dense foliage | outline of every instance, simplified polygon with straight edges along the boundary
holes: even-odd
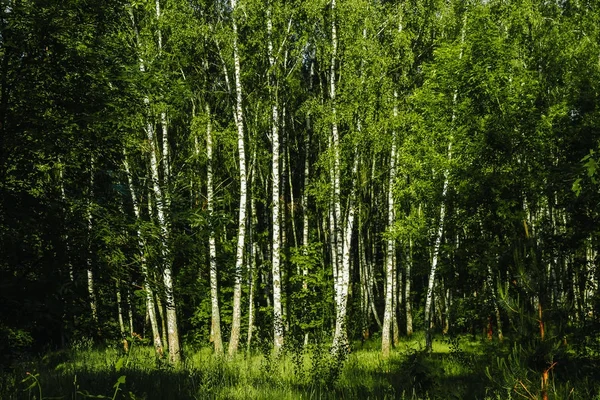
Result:
[[[402,336],[425,330],[429,350],[431,333],[478,335],[517,343],[523,348],[507,358],[543,375],[565,354],[561,344],[577,355],[600,356],[599,227],[598,152],[600,148],[600,10],[595,1],[488,0],[326,1],[82,0],[6,0],[0,10],[0,366],[7,367],[24,354],[67,346],[84,338],[107,343],[141,337],[178,364],[180,340],[189,348],[213,345],[219,354],[231,337],[250,349],[304,343],[333,343],[335,348],[359,339],[382,338],[384,358]]]

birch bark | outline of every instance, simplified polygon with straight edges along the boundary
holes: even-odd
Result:
[[[168,242],[169,238],[169,231],[162,188],[160,187],[157,157],[157,150],[154,135],[154,127],[149,123],[146,129],[147,138],[150,149],[150,161],[151,177],[154,197],[156,202],[156,212],[160,231],[162,270],[165,298],[167,335],[169,354],[169,361],[177,364],[180,360],[180,351],[177,322],[176,307],[173,290],[172,272],[170,258],[170,254]]]
[[[248,257],[250,258],[249,279],[249,299],[248,320],[247,343],[247,351],[249,353],[254,329],[255,306],[254,303],[254,297],[256,277],[256,259],[259,254],[258,244],[254,236],[251,232],[253,226],[257,226],[258,222],[256,206],[256,202],[253,198],[251,201],[251,214],[252,222],[249,234],[252,239],[252,243]],[[251,188],[254,187],[254,175],[252,172],[251,184]]]
[[[409,337],[413,334],[412,313],[411,290],[411,280],[412,258],[412,240],[413,239],[409,238],[409,250],[407,256],[405,271],[405,284],[404,289],[406,320],[406,333]]]
[[[433,296],[433,292],[435,281],[435,277],[440,251],[441,242],[444,229],[445,211],[445,204],[448,187],[448,178],[449,172],[447,167],[444,171],[444,178],[441,201],[440,212],[440,216],[435,238],[433,250],[431,271],[430,272],[426,297],[425,311],[424,315],[425,319],[426,335],[426,349],[431,352],[432,346],[432,329],[431,308]],[[461,47],[459,55],[459,61],[463,56],[463,49],[465,37],[466,23],[466,13],[463,19],[463,25],[461,35]],[[453,97],[453,107],[451,120],[454,123],[456,116],[456,107],[458,95],[458,91],[455,89]],[[452,144],[453,138],[450,136],[447,152],[447,160],[450,161],[452,157]]]
[[[168,191],[161,187],[158,168],[158,156],[160,152],[156,145],[154,126],[151,119],[147,116],[145,129],[150,151],[150,172],[152,184],[152,190],[156,203],[156,213],[160,231],[162,267],[162,275],[165,295],[167,339],[169,352],[169,361],[174,364],[180,361],[180,356],[179,334],[177,324],[176,307],[173,290],[172,268],[170,262],[170,253],[168,245],[169,237],[169,229],[166,214],[168,210]],[[161,116],[163,140],[162,158],[163,172],[163,185],[168,184],[169,178],[168,151],[168,131],[165,112]],[[132,11],[130,15],[138,46],[140,46],[140,40]],[[159,54],[162,50],[162,32],[158,28],[158,44]],[[160,0],[155,0],[156,12],[156,19],[160,20]],[[143,74],[146,70],[145,65],[142,57],[139,57],[139,69]],[[151,103],[147,95],[143,100],[147,106]],[[159,349],[155,337],[155,347]]]
[[[386,261],[386,280],[385,305],[382,338],[382,356],[387,359],[390,355],[391,339],[390,333],[392,320],[394,289],[394,239],[389,236],[387,240]],[[390,170],[388,186],[388,230],[392,227],[395,219],[394,212],[394,206],[393,187],[395,180],[395,171],[396,151],[395,134],[393,134],[390,158]],[[397,109],[395,108],[394,113],[397,114]]]
[[[92,267],[92,251],[91,247],[93,222],[92,217],[92,206],[94,179],[94,163],[93,156],[90,165],[89,199],[88,200],[87,211],[88,245],[88,255],[86,260],[87,270],[87,286],[89,298],[89,302],[93,321],[96,325],[99,329],[98,322],[99,324],[97,309],[97,301],[95,291],[94,277]]]
[[[283,345],[284,335],[284,325],[282,312],[281,295],[280,250],[281,241],[280,230],[280,163],[279,132],[278,128],[279,120],[278,111],[276,81],[274,69],[275,67],[275,60],[273,55],[271,6],[268,7],[267,14],[268,54],[270,69],[270,74],[269,78],[270,84],[272,118],[271,122],[272,158],[272,265],[273,291],[273,300],[274,348],[277,353]]]
[[[336,0],[331,0],[331,23],[332,47],[330,71],[330,92],[332,123],[332,133],[330,145],[333,151],[333,162],[331,173],[333,193],[332,194],[332,203],[333,213],[330,212],[330,221],[334,223],[332,229],[336,248],[331,251],[335,253],[334,262],[334,280],[336,313],[336,317],[335,328],[332,351],[337,352],[341,351],[341,347],[345,346],[347,339],[345,333],[345,322],[346,312],[343,283],[344,281],[343,261],[344,255],[344,246],[343,229],[340,196],[340,145],[336,112],[336,69],[338,41],[336,23]]]
[[[157,205],[157,212],[159,224],[162,235],[162,248],[163,264],[162,273],[165,295],[166,318],[168,335],[167,334],[169,353],[169,359],[171,363],[178,363],[180,360],[180,350],[176,308],[174,293],[172,271],[168,242],[170,235],[166,214],[170,207],[169,183],[170,177],[168,134],[166,113],[163,109],[161,113],[162,141],[162,149],[163,187],[161,188],[157,167],[157,160],[159,152],[154,139],[148,136],[151,148],[151,170],[155,197]],[[161,15],[160,6],[160,1],[156,0],[156,18],[159,23],[158,36],[158,44],[159,56],[162,52],[162,33],[160,27],[160,19]]]
[[[240,338],[241,316],[241,299],[242,267],[244,258],[246,227],[247,191],[247,183],[243,120],[242,99],[242,90],[240,61],[238,45],[238,29],[235,14],[237,10],[237,0],[230,0],[232,14],[234,69],[235,80],[236,106],[235,121],[238,135],[237,142],[238,146],[239,160],[240,192],[238,223],[238,237],[236,251],[235,274],[233,301],[232,326],[228,350],[228,354],[232,356],[237,352]]]
[[[497,325],[497,329],[498,339],[503,342],[503,337],[501,316],[497,298],[496,289],[494,282],[492,270],[491,265],[488,264],[488,272],[487,281],[489,290],[491,295],[495,313]]]
[[[207,164],[207,208],[210,222],[209,241],[209,258],[210,276],[211,298],[211,330],[215,353],[220,356],[223,352],[223,347],[221,331],[220,310],[218,296],[218,272],[216,258],[216,242],[214,226],[214,199],[213,176],[213,149],[212,128],[210,107],[206,103],[205,110],[207,117],[206,140]]]
[[[302,224],[302,244],[304,247],[304,254],[307,255],[308,251],[307,247],[309,243],[309,225],[308,202],[308,195],[309,177],[310,169],[309,158],[310,136],[308,132],[307,133],[304,140],[305,155],[304,153],[304,174],[303,191],[301,201],[303,223]],[[303,279],[302,287],[305,291],[307,288],[307,283],[306,278],[308,275],[308,270],[305,265],[302,271]],[[307,128],[310,129],[310,114],[307,117]]]
[[[340,269],[338,272],[338,282],[336,286],[338,288],[336,310],[336,322],[332,349],[335,354],[340,355],[345,351],[348,344],[348,339],[346,327],[347,309],[350,275],[350,251],[356,206],[355,202],[356,190],[356,177],[358,166],[358,155],[355,155],[352,171],[353,179],[349,199],[348,212],[343,234],[343,241],[342,246],[343,250]]]
[[[117,305],[118,317],[118,321],[123,344],[124,350],[127,353],[129,349],[123,316],[122,303],[122,299],[120,287],[120,281],[118,278],[115,282],[116,294]]]
[[[161,357],[164,351],[157,320],[154,299],[154,294],[150,282],[144,247],[144,242],[141,230],[139,224],[136,230],[138,242],[138,248],[140,255],[140,260],[142,276],[144,281],[143,285],[146,296],[146,307],[150,322],[155,350],[158,356]],[[133,186],[132,177],[127,159],[127,156],[124,150],[124,166],[128,181],[128,184],[133,206],[135,216],[137,221],[141,221],[140,209],[135,190]]]
[[[426,337],[426,349],[431,352],[432,346],[432,326],[431,309],[433,298],[433,293],[435,281],[435,276],[437,268],[440,251],[442,237],[444,228],[445,212],[445,203],[448,187],[448,172],[447,168],[444,172],[444,179],[442,193],[442,202],[440,208],[440,216],[435,238],[433,249],[432,262],[426,295],[425,311],[424,315],[425,319]],[[451,159],[451,141],[448,147],[448,159]]]

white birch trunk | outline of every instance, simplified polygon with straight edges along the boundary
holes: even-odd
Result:
[[[501,342],[503,339],[502,324],[500,310],[497,299],[496,288],[494,284],[493,275],[491,265],[488,264],[488,276],[487,278],[488,286],[491,295],[494,308],[497,325],[497,330],[498,338]]]
[[[368,287],[366,263],[365,259],[363,237],[361,203],[358,203],[358,235],[359,269],[360,291],[360,306],[362,327],[362,339],[363,341],[368,339],[370,335],[370,319],[369,306]]]
[[[337,286],[339,291],[336,307],[336,323],[332,349],[334,353],[341,355],[348,345],[348,340],[346,326],[347,310],[350,276],[350,251],[356,207],[355,203],[356,189],[356,177],[358,166],[358,156],[356,153],[352,170],[353,179],[351,192],[349,196],[349,200],[348,213],[343,236],[343,250],[340,270],[338,272],[338,282]]]
[[[232,14],[234,66],[236,101],[236,116],[235,120],[238,134],[239,172],[240,178],[240,196],[238,222],[238,237],[236,250],[235,277],[233,299],[233,308],[231,333],[228,350],[229,355],[232,356],[237,352],[240,338],[241,314],[241,300],[242,266],[244,261],[245,239],[246,230],[247,186],[245,151],[242,103],[242,89],[240,63],[238,44],[238,30],[235,16],[237,0],[230,0]]]
[[[338,258],[338,240],[339,242],[335,212],[335,192],[332,184],[331,189],[331,197],[329,201],[328,218],[329,216],[329,231],[328,231],[330,247],[332,267],[332,272],[334,288],[335,303],[337,304],[338,300],[338,287],[337,289],[339,265],[338,261],[341,257]],[[329,164],[329,170],[330,178],[332,182],[335,180],[334,165],[331,161]],[[332,139],[329,137],[329,147],[332,148]]]
[[[372,265],[368,260],[366,264],[367,272],[367,283],[368,283],[367,287],[369,292],[368,294],[369,296],[370,308],[376,322],[380,330],[383,330],[383,325],[380,318],[379,318],[375,304],[375,295],[373,292],[373,288],[376,284],[374,278]]]
[[[166,213],[170,207],[169,184],[170,174],[168,142],[168,130],[166,112],[161,111],[162,143],[163,189],[161,188],[158,179],[158,173],[155,174],[157,154],[151,156],[151,163],[154,185],[155,197],[157,201],[157,212],[162,234],[163,254],[163,271],[162,271],[165,294],[165,301],[168,338],[169,357],[170,363],[178,363],[180,360],[180,355],[179,334],[177,324],[176,306],[174,297],[173,282],[169,248],[168,247],[169,230],[166,219]],[[162,52],[162,35],[160,27],[160,21],[161,13],[159,0],[155,0],[156,8],[156,17],[159,24],[158,35],[158,44],[159,56]],[[154,140],[151,140],[151,149],[155,145]]]
[[[181,359],[181,350],[179,344],[179,331],[177,327],[177,311],[173,289],[173,275],[171,267],[170,253],[168,243],[170,234],[166,215],[170,207],[170,200],[168,187],[170,175],[169,158],[169,140],[166,111],[162,111],[161,116],[162,138],[162,149],[163,187],[161,188],[159,178],[157,161],[159,152],[154,139],[154,129],[148,129],[147,133],[151,151],[150,154],[150,163],[158,221],[161,232],[162,252],[163,262],[162,275],[165,293],[165,302],[167,326],[167,337],[169,349],[169,361],[174,364],[178,363]],[[159,56],[162,52],[162,34],[160,28],[160,0],[155,0],[156,8],[156,19],[159,24],[158,35],[158,48]]]
[[[426,335],[426,349],[430,351],[432,347],[431,317],[430,313],[433,295],[433,291],[435,280],[435,276],[444,227],[445,209],[445,202],[448,186],[448,176],[449,172],[447,167],[444,172],[444,180],[442,192],[442,202],[440,208],[440,216],[438,228],[436,234],[433,251],[432,261],[432,265],[430,273],[426,298],[425,313]],[[466,13],[463,20],[463,25],[461,35],[461,48],[459,56],[460,61],[463,56],[463,47],[465,38],[466,24]],[[454,123],[456,116],[456,107],[458,95],[458,91],[455,89],[453,97],[452,123]],[[447,154],[450,162],[452,155],[452,137],[450,137]]]
[[[63,237],[65,245],[67,261],[67,266],[70,280],[73,284],[74,280],[74,272],[70,257],[71,253],[69,236],[66,231]],[[59,175],[61,194],[61,199],[63,203],[64,207],[65,217],[68,212],[67,201],[64,183],[63,168],[62,164],[60,164],[59,169]]]
[[[158,356],[161,357],[164,352],[161,338],[155,311],[154,296],[153,290],[150,284],[150,279],[147,266],[144,247],[145,247],[141,229],[140,231],[139,225],[136,229],[138,241],[138,247],[140,254],[140,260],[142,276],[144,280],[143,284],[146,297],[146,306],[147,312],[150,322],[155,350]],[[135,216],[137,221],[141,221],[141,214],[139,204],[136,196],[126,155],[124,151],[124,166],[127,178]]]
[[[155,301],[156,307],[157,308],[161,323],[161,338],[163,343],[168,344],[166,321],[164,309],[160,296],[156,293],[154,293],[155,297]]]
[[[442,200],[440,208],[440,217],[434,243],[431,268],[429,278],[426,296],[425,311],[424,318],[425,316],[426,342],[426,349],[431,352],[432,344],[432,326],[431,309],[433,297],[433,292],[435,281],[435,277],[439,256],[444,227],[445,211],[445,202],[448,186],[448,169],[444,173],[444,179],[442,193]],[[450,160],[451,154],[451,142],[448,147],[448,157]]]
[[[220,310],[218,296],[218,272],[216,260],[216,241],[214,227],[214,199],[213,176],[213,146],[211,116],[210,107],[206,103],[205,108],[207,117],[206,140],[207,164],[207,208],[210,220],[209,243],[209,258],[210,276],[211,298],[211,330],[215,353],[220,356],[223,352],[223,347],[221,331]]]
[[[176,306],[173,291],[172,273],[170,261],[170,253],[168,245],[169,235],[169,231],[167,223],[163,193],[159,180],[156,143],[155,144],[154,129],[149,122],[146,129],[147,138],[150,149],[150,163],[153,192],[156,203],[156,212],[160,230],[161,252],[162,264],[162,274],[165,296],[167,335],[169,354],[169,361],[177,364],[180,360],[180,350],[177,323]]]
[[[413,239],[409,238],[409,251],[407,256],[407,260],[405,270],[405,284],[404,288],[405,294],[405,301],[406,323],[406,332],[407,336],[411,336],[413,332],[412,315],[411,290],[411,278],[412,256],[412,240]]]
[[[272,145],[272,257],[273,299],[274,349],[277,353],[283,345],[284,335],[284,324],[282,312],[281,295],[280,247],[281,246],[280,223],[280,163],[279,132],[278,127],[279,123],[277,94],[274,69],[275,67],[275,60],[273,56],[272,31],[271,7],[267,11],[268,54],[271,73],[269,77],[272,107],[271,135]]]
[[[396,347],[399,345],[399,334],[398,311],[399,306],[401,303],[401,297],[399,288],[398,283],[398,273],[396,251],[396,247],[394,244],[394,249],[393,264],[394,268],[393,275],[393,291],[392,314],[392,333],[393,331],[392,340],[393,346]]]
[[[309,177],[310,169],[308,151],[309,153],[310,139],[309,135],[307,132],[304,142],[305,150],[304,163],[305,161],[304,170],[304,177],[302,199],[301,197],[303,222],[302,235],[302,244],[304,247],[304,254],[307,255],[309,240],[309,226],[308,203],[308,195]],[[306,278],[308,275],[308,270],[305,265],[302,271],[303,279],[303,289],[306,290],[307,286]],[[308,120],[306,124],[310,124]]]
[[[150,169],[152,184],[152,188],[156,204],[156,212],[161,234],[160,240],[161,240],[162,274],[165,292],[166,310],[167,339],[169,351],[169,361],[174,364],[180,362],[180,350],[177,323],[176,308],[173,291],[172,272],[169,257],[169,250],[168,246],[169,232],[165,214],[166,204],[168,201],[160,186],[157,156],[158,151],[156,147],[154,129],[152,122],[149,119],[146,123],[146,135],[149,143],[150,153]],[[168,173],[168,146],[164,146],[163,151],[163,172],[167,172],[163,177],[165,182],[168,182],[169,177]],[[161,119],[163,130],[163,143],[168,143],[168,133],[166,123],[166,115],[162,112]],[[140,44],[140,40],[132,11],[130,15],[138,44]],[[159,54],[162,49],[162,38],[160,28],[158,31],[158,42]],[[159,0],[155,0],[157,21],[160,17],[160,4]],[[140,72],[145,72],[145,66],[142,58],[140,56],[139,65]],[[162,349],[155,337],[155,347],[160,354]],[[147,106],[150,103],[149,98],[145,96],[144,101]],[[166,318],[161,318],[163,325]],[[162,308],[159,304],[159,309],[162,314]],[[167,155],[166,160],[164,156],[165,150]],[[163,336],[166,330],[163,327]],[[149,291],[148,296],[153,294]]]
[[[91,248],[93,223],[92,218],[92,207],[94,178],[94,161],[92,156],[90,167],[90,179],[89,196],[87,210],[88,245],[88,255],[86,260],[87,270],[87,284],[90,308],[91,310],[92,318],[97,328],[99,328],[98,323],[99,323],[97,309],[97,302],[95,290],[94,278],[92,268],[92,250]]]
[[[161,112],[162,143],[162,156],[163,178],[163,184],[164,200],[165,208],[168,209],[170,208],[170,195],[169,191],[170,177],[169,148],[168,141],[168,132],[167,117],[165,112]]]
[[[389,357],[391,344],[391,327],[393,312],[394,282],[394,239],[389,236],[387,240],[386,261],[386,268],[385,272],[386,280],[385,303],[382,337],[382,355],[385,359]],[[396,154],[395,133],[392,138],[392,143],[390,159],[390,170],[388,186],[388,231],[392,228],[395,220],[394,211],[394,206],[393,187],[395,180],[395,168]],[[397,114],[397,110],[395,107],[394,114]]]
[[[289,218],[292,232],[294,247],[298,248],[299,244],[296,226],[296,205],[294,197],[293,178],[291,164],[290,149],[289,145],[284,146],[285,150],[285,160],[287,168],[288,184],[290,196],[290,203],[289,208],[290,212],[290,216]],[[285,106],[283,110],[284,111],[283,116],[285,116]],[[285,123],[283,123],[283,128],[285,128]],[[300,273],[298,270],[298,274]]]
[[[340,194],[340,144],[336,112],[336,76],[337,48],[338,44],[336,22],[336,0],[332,0],[331,5],[331,21],[332,47],[330,71],[330,93],[332,120],[332,136],[331,145],[333,152],[333,159],[332,178],[333,194],[332,198],[333,214],[330,218],[333,222],[333,232],[335,239],[336,248],[331,250],[336,252],[334,267],[334,279],[336,314],[336,318],[332,352],[340,352],[346,344],[347,340],[345,333],[346,299],[344,296],[344,241]]]
[[[392,320],[395,314],[394,300],[396,292],[394,282],[395,278],[394,255],[395,252],[394,239],[389,236],[386,242],[387,247],[386,254],[386,269],[385,271],[386,281],[384,318],[382,336],[382,356],[388,359],[390,352],[390,335]],[[393,131],[390,158],[390,171],[388,185],[388,231],[391,231],[395,221],[395,217],[393,188],[396,178],[396,135]],[[393,116],[397,117],[398,112],[397,105],[394,105]],[[394,100],[397,101],[397,92],[394,90]]]
[[[122,303],[122,299],[120,287],[120,281],[117,279],[115,282],[118,317],[118,321],[124,350],[127,353],[129,349],[123,316]]]
[[[131,292],[129,287],[127,287],[126,294],[126,300],[128,309],[128,313],[129,331],[130,337],[134,337],[133,315],[133,310],[131,300]]]
[[[254,329],[254,318],[255,314],[254,299],[256,267],[256,258],[259,253],[258,244],[254,237],[251,234],[252,240],[252,244],[249,255],[250,259],[249,282],[250,285],[249,292],[248,327],[247,338],[247,351],[249,353]],[[258,224],[256,206],[255,200],[251,200],[251,205],[252,225],[257,226]],[[254,174],[252,174],[251,184],[253,188]]]

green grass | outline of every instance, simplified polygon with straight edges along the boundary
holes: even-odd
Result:
[[[19,364],[0,377],[0,399],[38,399],[41,388],[43,398],[83,399],[89,396],[124,399],[415,399],[493,399],[524,398],[510,387],[518,379],[528,386],[533,395],[538,395],[536,371],[529,371],[527,376],[506,377],[497,365],[497,359],[506,359],[510,354],[510,344],[501,345],[462,339],[458,344],[436,339],[431,355],[422,351],[424,345],[423,336],[416,335],[409,340],[403,339],[387,360],[382,359],[378,342],[357,343],[344,362],[332,358],[326,348],[293,349],[276,358],[268,354],[241,354],[232,360],[215,358],[209,348],[197,350],[186,348],[185,359],[179,367],[173,367],[155,357],[152,347],[135,345],[126,357],[121,349],[114,347],[95,347],[88,344],[75,346],[71,349],[49,353],[40,358]],[[596,380],[592,377],[566,373],[567,369],[559,373],[569,379],[553,379],[551,398],[590,399],[595,396]],[[115,390],[115,384],[124,375],[126,381]],[[37,378],[36,382],[27,371]]]

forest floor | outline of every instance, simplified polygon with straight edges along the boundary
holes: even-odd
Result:
[[[184,361],[176,368],[155,357],[152,347],[134,343],[127,355],[118,345],[98,347],[88,342],[75,343],[69,350],[54,351],[27,361],[22,361],[0,374],[0,399],[74,399],[97,398],[122,399],[404,399],[544,399],[544,391],[550,399],[598,399],[599,382],[596,377],[598,364],[595,360],[567,355],[569,351],[555,352],[553,363],[541,363],[532,352],[515,343],[479,340],[468,336],[435,339],[432,353],[425,353],[423,336],[417,335],[400,342],[388,360],[382,359],[378,340],[354,343],[344,360],[332,357],[324,346],[313,345],[306,349],[288,349],[278,357],[259,353],[241,354],[232,360],[214,358],[210,349],[186,349]],[[541,378],[545,369],[549,373],[545,390],[541,386]]]

